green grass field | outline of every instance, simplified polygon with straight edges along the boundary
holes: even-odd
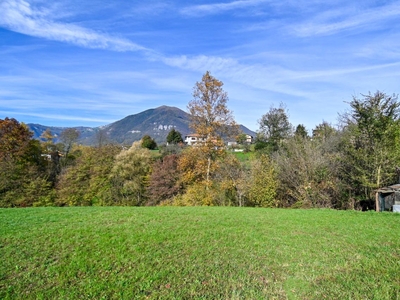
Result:
[[[253,152],[245,152],[247,153],[241,152],[232,152],[240,162],[246,162],[251,160],[255,155],[255,153]]]
[[[0,209],[0,299],[283,299],[400,299],[400,214],[325,210],[297,210],[209,207],[182,208],[178,207],[74,207],[60,208]]]

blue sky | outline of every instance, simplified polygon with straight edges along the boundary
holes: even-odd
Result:
[[[338,114],[347,110],[352,97],[379,90],[391,94],[400,92],[400,1],[288,0],[187,1],[65,0],[0,0],[0,118],[12,117],[22,122],[54,126],[100,126],[119,120],[126,116],[163,105],[175,106],[184,110],[191,99],[193,86],[207,70],[224,83],[224,88],[229,96],[228,106],[233,111],[236,121],[254,130],[258,129],[258,120],[273,106],[277,107],[281,102],[286,105],[292,125],[303,124],[310,130],[324,120],[336,125]]]

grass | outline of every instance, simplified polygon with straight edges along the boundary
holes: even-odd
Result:
[[[159,149],[155,149],[157,150],[149,150],[153,158],[157,158],[161,157],[161,154]]]
[[[232,152],[240,162],[247,162],[254,158],[255,154],[254,152]]]
[[[400,299],[400,214],[323,210],[291,210],[217,207],[213,208],[201,207],[186,208],[168,207],[133,208],[129,207],[74,207],[60,208],[0,209],[0,299],[247,299]]]

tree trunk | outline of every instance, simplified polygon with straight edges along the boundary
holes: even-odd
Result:
[[[208,157],[207,171],[206,180],[206,188],[208,191],[209,187],[209,182],[210,178],[209,180],[210,174],[211,158],[212,157]]]
[[[377,175],[377,188],[380,188],[381,174],[381,165],[378,166]]]

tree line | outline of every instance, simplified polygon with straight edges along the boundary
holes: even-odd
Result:
[[[76,129],[66,129],[60,136],[61,142],[56,144],[50,131],[45,131],[40,140],[34,140],[27,126],[10,117],[0,121],[0,207],[120,205],[126,206],[175,205],[255,206],[260,207],[326,208],[343,209],[374,209],[374,191],[383,186],[397,183],[399,178],[400,147],[399,104],[397,95],[389,95],[379,91],[351,98],[347,112],[340,115],[337,127],[323,121],[309,132],[302,123],[294,127],[290,122],[287,109],[282,103],[277,107],[272,106],[259,120],[259,127],[254,144],[249,145],[238,127],[228,106],[228,95],[223,89],[223,83],[207,71],[193,89],[193,99],[187,104],[191,117],[191,130],[202,138],[196,145],[184,146],[181,134],[173,129],[168,136],[166,145],[157,147],[153,139],[148,136],[128,147],[107,143],[104,138],[97,146],[85,146],[77,144],[79,133]],[[236,140],[242,152],[234,152],[225,145],[228,140]]]

